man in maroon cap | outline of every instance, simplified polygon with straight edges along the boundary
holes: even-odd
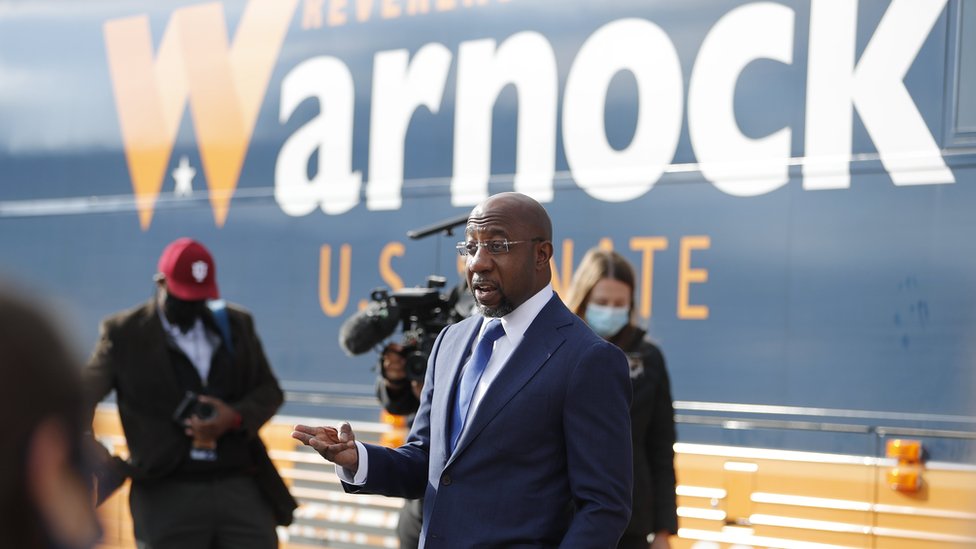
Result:
[[[102,323],[98,345],[83,372],[83,386],[89,411],[114,388],[130,455],[126,461],[116,458],[105,463],[99,475],[101,498],[119,483],[111,480],[131,477],[130,505],[136,541],[141,549],[194,548],[277,548],[276,524],[289,524],[295,503],[274,468],[256,432],[283,403],[283,394],[268,364],[249,312],[219,300],[215,264],[209,251],[196,240],[181,238],[168,245],[159,258],[155,295],[147,303],[109,317]]]

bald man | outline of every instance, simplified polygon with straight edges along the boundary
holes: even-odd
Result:
[[[472,210],[458,252],[466,258],[467,280],[480,313],[443,330],[432,348],[418,413],[405,446],[393,449],[359,443],[347,422],[338,428],[297,425],[292,435],[334,463],[347,491],[410,498],[424,497],[424,522],[420,546],[428,549],[561,547],[594,549],[615,547],[630,517],[632,476],[629,404],[631,391],[627,360],[621,351],[595,334],[562,303],[551,287],[552,227],[548,214],[538,202],[517,192],[491,196]]]

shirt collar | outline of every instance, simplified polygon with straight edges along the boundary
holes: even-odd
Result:
[[[199,318],[196,319],[192,327],[185,333],[181,331],[178,327],[173,325],[166,319],[165,315],[160,309],[159,316],[164,330],[171,336],[177,339],[187,338],[197,334],[206,334],[202,320]]]
[[[545,287],[523,303],[510,313],[501,318],[502,325],[505,331],[506,335],[513,344],[517,344],[521,340],[529,326],[532,322],[553,296],[553,290],[551,284],[547,284]],[[482,328],[487,323],[483,323]]]

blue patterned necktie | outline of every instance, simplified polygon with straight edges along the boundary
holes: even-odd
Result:
[[[492,319],[488,323],[469,360],[464,368],[456,396],[451,425],[450,451],[453,453],[466,419],[472,398],[491,356],[494,342],[506,333],[499,319]]]

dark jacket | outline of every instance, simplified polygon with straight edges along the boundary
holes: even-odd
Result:
[[[634,485],[632,515],[625,533],[642,536],[665,529],[675,535],[677,530],[674,458],[673,448],[676,438],[673,407],[669,378],[661,351],[645,337],[647,332],[631,325],[615,338],[617,343],[627,354],[636,368],[632,370],[633,398],[631,408],[631,419],[634,454]]]
[[[408,421],[408,425],[412,423],[413,416],[419,407],[420,401],[415,395],[408,381],[401,387],[394,389],[388,388],[383,376],[378,376],[376,383],[376,395],[382,407],[390,414],[405,416],[409,416]]]
[[[625,358],[620,350],[597,336],[554,295],[526,330],[524,338],[493,381],[462,432],[453,453],[448,455],[449,422],[457,378],[483,320],[479,315],[446,327],[440,334],[431,352],[420,406],[407,444],[395,449],[366,445],[369,456],[366,483],[362,486],[343,485],[347,491],[415,498],[425,494],[422,548],[437,549],[544,547],[614,548],[630,516],[632,456],[628,411],[631,391]]]
[[[115,473],[119,477],[131,476],[136,482],[150,482],[164,479],[185,470],[190,440],[172,417],[186,390],[186,367],[192,368],[185,356],[169,341],[160,320],[156,300],[152,299],[139,307],[113,315],[103,322],[100,329],[100,339],[92,356],[82,373],[83,387],[87,409],[93,412],[96,404],[114,389],[120,416],[130,455],[125,464],[117,460]],[[243,473],[255,475],[265,492],[278,495],[270,497],[275,507],[294,504],[272,464],[257,433],[259,428],[272,417],[283,401],[283,394],[270,368],[250,315],[238,306],[228,305],[226,310],[232,341],[232,353],[222,344],[215,350],[214,361],[228,361],[219,371],[212,367],[210,378],[220,374],[220,394],[215,394],[240,413],[242,420],[239,431],[226,433],[218,443],[218,455],[224,445],[234,452],[248,454],[232,462],[234,466],[244,463],[248,468]]]

